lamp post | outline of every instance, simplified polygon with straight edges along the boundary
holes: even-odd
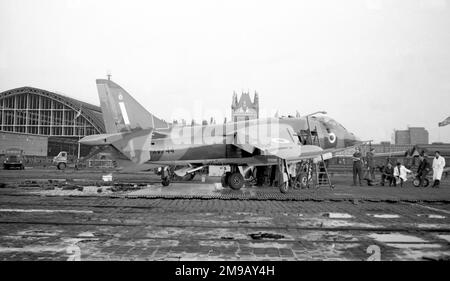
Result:
[[[77,157],[79,161],[80,158],[80,147],[81,143],[80,142],[81,137],[79,134],[78,147],[78,152],[77,155],[78,153]]]

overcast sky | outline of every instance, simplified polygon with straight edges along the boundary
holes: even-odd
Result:
[[[226,115],[229,119],[233,91],[257,91],[260,97],[261,115],[273,115],[278,109],[281,115],[294,114],[297,109],[302,115],[322,109],[364,140],[372,139],[376,141],[391,140],[393,129],[404,129],[408,126],[424,126],[430,131],[430,141],[450,142],[450,126],[438,128],[437,124],[450,115],[450,0],[418,0],[388,1],[384,0],[300,1],[210,1],[154,1],[0,0],[0,92],[22,86],[31,86],[61,93],[98,105],[95,78],[105,78],[108,71],[112,72],[112,79],[128,91],[151,112],[166,120],[216,117],[221,122]]]

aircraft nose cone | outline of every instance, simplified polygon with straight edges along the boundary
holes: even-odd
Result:
[[[357,136],[352,133],[348,133],[346,136],[345,141],[345,146],[352,146],[361,141]]]

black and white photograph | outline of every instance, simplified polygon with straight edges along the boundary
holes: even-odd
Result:
[[[171,278],[274,278],[283,274],[281,265],[307,261],[449,261],[450,253],[450,0],[301,0],[297,1],[233,0],[126,0],[0,0],[0,261],[148,261],[157,267],[171,261]]]

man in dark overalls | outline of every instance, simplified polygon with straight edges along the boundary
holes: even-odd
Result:
[[[371,181],[375,181],[375,172],[374,157],[374,153],[375,149],[374,148],[370,148],[370,151],[366,154],[367,172],[368,170],[367,176],[370,180]]]
[[[428,174],[431,169],[431,165],[427,159],[424,153],[424,151],[422,151],[419,156],[420,163],[418,167],[417,173],[417,177],[419,177],[420,181],[419,187],[424,187],[424,181]]]
[[[353,160],[353,186],[355,186],[357,185],[356,178],[358,175],[359,185],[362,186],[362,176],[363,166],[362,155],[359,148],[357,146],[355,149],[355,153],[354,153],[352,158]]]

